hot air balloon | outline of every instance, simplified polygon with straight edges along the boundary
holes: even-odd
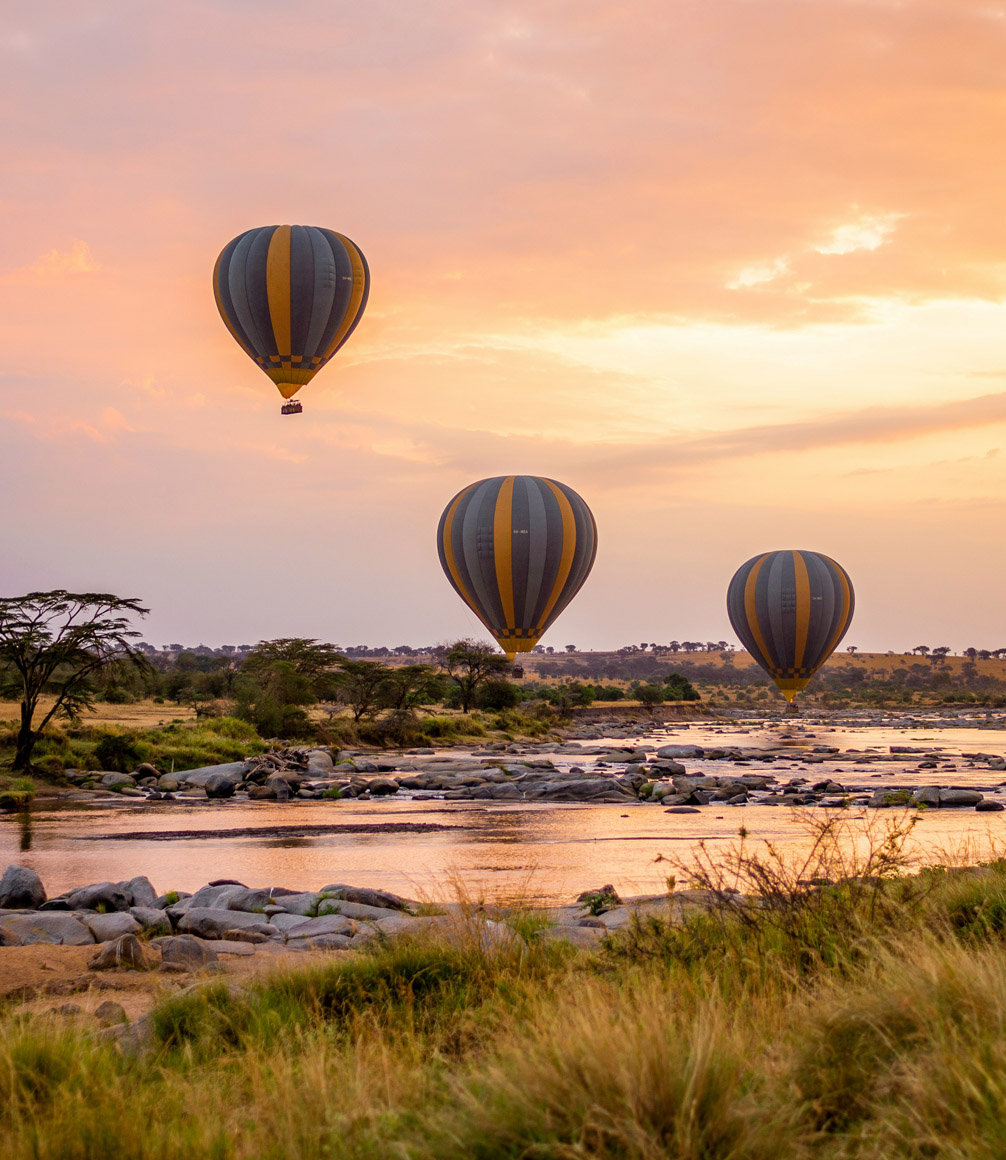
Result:
[[[749,560],[732,576],[727,595],[727,609],[731,624],[746,649],[773,680],[790,703],[838,646],[850,625],[854,609],[854,591],[846,571],[832,559],[816,552],[792,550],[764,553]]]
[[[212,279],[217,307],[231,335],[277,387],[286,402],[281,409],[282,414],[300,413],[301,403],[289,400],[343,347],[362,317],[369,295],[369,268],[361,250],[346,236],[320,227],[279,225],[250,229],[227,243],[217,260]]]
[[[596,551],[596,525],[590,509],[574,490],[556,481],[538,476],[498,476],[472,483],[453,498],[442,514],[436,536],[441,564],[452,586],[490,631],[511,661],[517,652],[529,652],[582,587],[592,567]]]

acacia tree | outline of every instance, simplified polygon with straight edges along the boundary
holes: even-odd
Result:
[[[132,666],[144,671],[149,670],[149,661],[131,642],[141,634],[132,629],[129,615],[144,616],[149,611],[136,600],[105,593],[75,593],[59,590],[34,593],[19,597],[0,598],[0,695],[20,701],[20,723],[16,743],[14,770],[28,769],[34,747],[51,720],[62,717],[75,722],[92,703],[96,692],[94,677],[107,677],[117,669]],[[35,724],[42,695],[52,695],[55,701]]]
[[[439,663],[457,688],[462,710],[466,715],[473,705],[478,688],[489,680],[505,673],[510,668],[510,663],[505,656],[496,651],[491,645],[465,638],[435,650]]]

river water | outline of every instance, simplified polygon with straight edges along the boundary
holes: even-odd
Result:
[[[658,804],[586,805],[404,799],[401,794],[376,800],[273,803],[182,801],[137,804],[131,799],[83,803],[40,803],[27,815],[0,815],[0,866],[15,861],[37,870],[51,895],[90,882],[148,875],[158,890],[193,890],[215,878],[234,878],[253,886],[276,885],[305,890],[336,882],[383,888],[415,898],[447,898],[463,891],[471,898],[510,900],[524,895],[551,902],[567,901],[581,891],[611,882],[623,896],[664,890],[669,858],[692,859],[700,840],[717,853],[736,843],[742,825],[753,844],[770,841],[795,855],[808,844],[807,817],[822,818],[825,810],[799,811],[783,807],[709,805],[696,814],[667,814]],[[787,731],[794,760],[764,767],[783,783],[791,777],[829,778],[872,792],[877,786],[933,784],[976,787],[1006,802],[1001,782],[1006,775],[968,764],[961,752],[1006,753],[1006,728],[935,721],[912,727],[860,724],[795,726],[771,722],[672,726],[639,739],[652,746],[670,743],[777,748]],[[944,809],[923,811],[911,839],[918,861],[974,860],[1006,846],[1006,814]],[[821,745],[862,752],[862,759],[805,764],[804,755]],[[936,769],[918,770],[919,755],[889,756],[892,744],[941,754]],[[740,771],[730,763],[687,759],[689,773],[715,774]],[[891,811],[844,810],[853,828],[891,817]],[[594,758],[555,757],[556,766],[587,765]]]

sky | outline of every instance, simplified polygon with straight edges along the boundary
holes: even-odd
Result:
[[[148,604],[145,640],[216,645],[298,634],[342,644],[419,644],[484,633],[441,574],[434,537],[441,510],[465,484],[493,474],[530,473],[560,479],[584,496],[598,523],[599,550],[591,578],[542,643],[600,649],[647,641],[732,639],[724,598],[731,573],[753,554],[782,547],[821,551],[840,561],[854,580],[858,608],[847,641],[865,650],[1006,645],[1006,212],[1006,3],[987,0],[390,0],[39,0],[7,9],[0,34],[0,472],[0,583],[6,595],[47,588],[117,592]],[[230,338],[214,308],[210,274],[219,249],[245,228],[287,222],[328,226],[358,242],[371,265],[371,302],[350,343],[302,394],[304,415],[281,418],[277,391]]]

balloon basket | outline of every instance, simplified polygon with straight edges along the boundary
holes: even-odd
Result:
[[[300,414],[303,410],[302,404],[298,401],[294,400],[290,400],[282,404],[281,409],[281,415],[287,415]]]

